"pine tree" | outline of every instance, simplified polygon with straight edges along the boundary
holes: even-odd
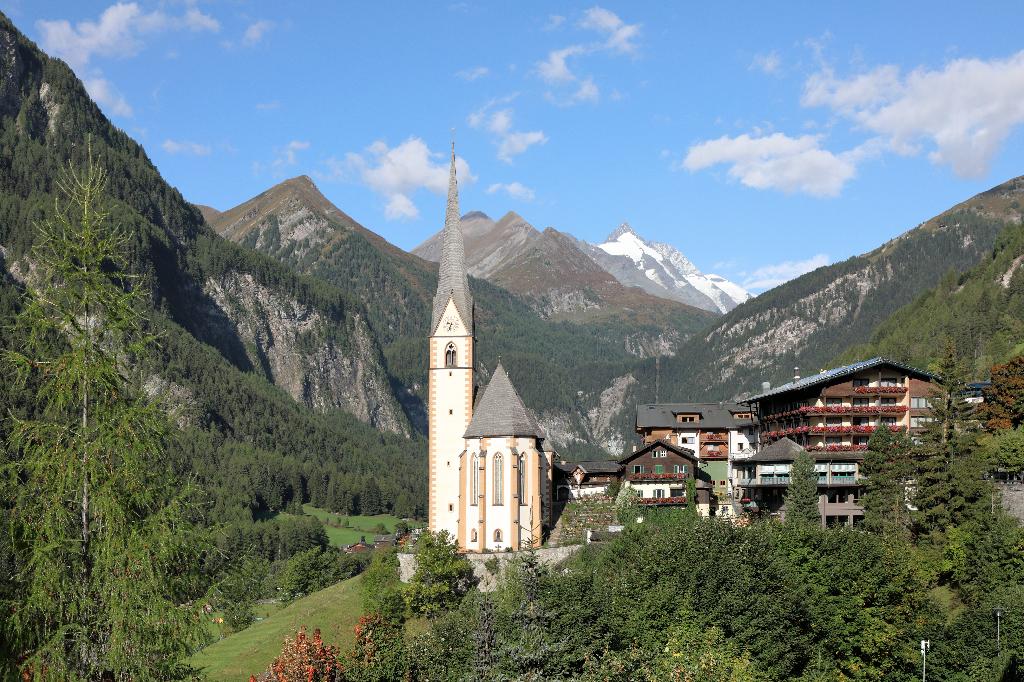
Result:
[[[963,400],[962,393],[967,381],[967,374],[952,341],[947,341],[943,355],[934,368],[939,377],[930,401],[931,421],[921,435],[921,443],[917,450],[914,499],[917,510],[914,521],[918,533],[926,533],[947,528],[959,521],[967,502],[965,496],[978,492],[969,490],[977,482],[969,480],[974,475],[971,457],[971,405]]]
[[[911,521],[907,503],[907,481],[913,449],[913,444],[905,431],[895,433],[887,427],[883,426],[876,430],[869,441],[864,463],[865,489],[863,500],[865,530],[884,535],[892,534],[909,539]]]
[[[28,419],[11,418],[8,448],[14,463],[2,492],[11,504],[15,538],[15,580],[20,589],[13,603],[0,605],[10,615],[8,637],[26,657],[22,674],[38,679],[99,679],[104,673],[132,680],[175,679],[188,673],[182,662],[203,637],[197,613],[188,604],[199,546],[188,519],[187,494],[176,489],[165,454],[167,424],[163,413],[143,398],[133,366],[155,339],[145,332],[146,321],[140,314],[146,294],[138,278],[126,273],[125,257],[131,238],[124,229],[110,224],[104,206],[106,173],[91,158],[83,171],[69,165],[57,184],[64,200],[56,205],[56,217],[40,226],[40,243],[32,253],[37,275],[30,279],[31,293],[16,323],[27,334],[24,345],[3,355],[18,384],[35,388],[35,409]]]
[[[792,465],[791,480],[785,495],[785,523],[820,525],[821,519],[818,503],[817,482],[818,478],[813,457],[808,452],[801,452],[795,459]]]

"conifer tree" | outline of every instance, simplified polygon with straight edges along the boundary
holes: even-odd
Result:
[[[884,426],[875,430],[869,441],[864,461],[865,489],[863,501],[865,530],[884,535],[892,534],[909,540],[911,521],[907,503],[907,480],[910,469],[913,445],[905,431],[895,432]]]
[[[15,543],[15,581],[19,589],[13,603],[0,605],[11,616],[4,634],[24,656],[23,675],[35,679],[97,679],[106,674],[122,680],[176,679],[189,673],[182,663],[203,636],[197,613],[186,604],[194,584],[197,547],[188,518],[187,494],[175,489],[164,453],[168,427],[163,413],[143,398],[134,364],[154,341],[141,314],[146,294],[137,277],[127,274],[124,256],[131,239],[123,229],[109,223],[105,205],[106,174],[92,158],[91,147],[86,168],[68,167],[60,176],[55,218],[41,225],[38,245],[31,255],[37,272],[29,281],[30,296],[16,322],[27,338],[22,347],[4,352],[4,363],[19,385],[33,387],[36,401],[30,418],[10,418],[8,445],[12,463],[3,479],[5,503],[11,504]]]
[[[785,523],[820,525],[821,519],[818,503],[817,482],[817,475],[813,458],[808,452],[801,452],[795,459],[792,466],[790,483],[785,495]]]
[[[952,341],[947,341],[943,355],[934,368],[939,377],[930,402],[932,419],[921,435],[921,443],[917,450],[914,499],[918,511],[915,516],[915,525],[919,533],[942,530],[959,521],[975,482],[970,480],[973,469],[970,465],[971,445],[970,405],[963,400],[962,392],[966,384],[967,374]]]

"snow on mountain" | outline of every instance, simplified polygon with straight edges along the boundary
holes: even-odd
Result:
[[[718,275],[704,274],[676,248],[667,243],[646,241],[635,232],[628,223],[623,223],[602,243],[592,247],[590,253],[600,264],[624,284],[639,287],[655,295],[666,297],[711,310],[725,313],[752,296],[738,285]]]

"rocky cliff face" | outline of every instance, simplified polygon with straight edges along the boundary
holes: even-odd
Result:
[[[369,328],[359,314],[351,316],[341,334],[331,333],[335,323],[311,306],[302,304],[260,284],[248,273],[232,273],[217,279],[210,278],[205,282],[204,292],[215,305],[217,310],[208,311],[208,320],[229,324],[232,332],[243,342],[249,362],[294,399],[318,411],[342,409],[381,429],[409,435],[409,426],[391,391]]]

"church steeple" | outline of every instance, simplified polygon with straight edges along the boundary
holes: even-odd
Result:
[[[437,291],[433,302],[432,333],[436,333],[449,299],[453,299],[456,307],[468,329],[473,330],[473,305],[466,272],[463,235],[461,231],[454,144],[453,140],[452,145],[447,205]]]

